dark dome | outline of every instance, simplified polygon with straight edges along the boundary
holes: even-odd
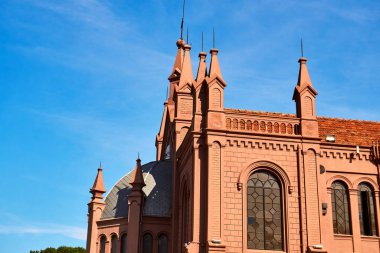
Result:
[[[142,167],[143,175],[146,186],[143,189],[145,196],[143,211],[143,216],[148,216],[169,217],[171,216],[172,180],[172,164],[171,160],[166,160],[162,161],[156,161],[145,164]],[[112,188],[105,199],[106,206],[102,214],[101,219],[119,218],[128,216],[128,195],[130,194],[132,187],[130,183],[133,178],[133,170],[120,179]]]

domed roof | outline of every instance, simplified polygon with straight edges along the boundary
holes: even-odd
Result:
[[[143,215],[146,216],[171,217],[171,211],[172,185],[171,181],[172,177],[172,165],[171,160],[166,160],[162,161],[156,161],[145,164],[142,167],[143,175],[146,186],[142,188],[145,196],[143,211]],[[131,183],[133,179],[133,170],[120,179],[110,191],[106,197],[105,202],[106,206],[102,214],[101,219],[119,218],[128,216],[128,195],[131,193],[132,187]]]

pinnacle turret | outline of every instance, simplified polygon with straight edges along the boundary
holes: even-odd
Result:
[[[310,78],[306,64],[307,60],[307,59],[303,57],[298,60],[298,61],[300,64],[299,74],[298,79],[297,86],[298,86],[302,89],[307,86],[308,86],[312,87],[312,83]]]
[[[180,89],[184,86],[188,84],[193,84],[194,80],[193,72],[192,69],[190,53],[191,47],[190,45],[186,44],[184,47],[185,52],[182,66],[182,70],[180,79],[179,83],[179,87]]]
[[[133,190],[140,190],[146,185],[144,181],[142,170],[141,161],[139,157],[136,161],[136,166],[134,170],[134,178],[131,184],[133,186]]]
[[[318,94],[315,90],[312,85],[311,79],[308,72],[307,65],[306,66],[307,59],[303,57],[301,57],[298,61],[300,65],[299,70],[298,80],[295,89],[293,96],[293,100],[297,99],[296,98],[297,93],[301,93],[304,89],[308,87],[310,90],[314,95],[314,96]]]
[[[180,72],[182,68],[183,56],[183,48],[185,44],[185,43],[182,39],[178,39],[176,43],[178,49],[177,52],[173,67],[172,72],[171,70],[171,75],[172,75],[176,72],[174,71]]]
[[[210,66],[209,75],[211,78],[215,76],[219,76],[222,80],[222,76],[218,59],[218,52],[219,50],[215,48],[210,49],[211,59]]]
[[[102,198],[102,194],[106,192],[105,185],[104,187],[104,182],[102,174],[102,169],[101,162],[98,169],[97,175],[94,182],[93,186],[90,190],[90,194],[91,192],[93,195],[93,199],[96,198]]]
[[[199,55],[199,63],[197,75],[196,80],[197,84],[201,83],[205,78],[207,74],[206,58],[207,54],[204,52],[200,52]]]

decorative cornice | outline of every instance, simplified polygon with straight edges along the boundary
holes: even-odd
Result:
[[[331,150],[325,151],[327,150],[321,150],[320,155],[321,158],[331,158],[335,159],[337,158],[341,159],[354,160],[362,160],[369,161],[371,157],[369,153],[355,153],[351,151],[339,151]]]
[[[283,151],[283,150],[290,151],[296,151],[297,149],[297,144],[295,143],[279,143],[267,141],[249,141],[233,139],[227,139],[226,141],[226,145],[232,147],[240,147],[256,149],[274,150],[278,150]]]

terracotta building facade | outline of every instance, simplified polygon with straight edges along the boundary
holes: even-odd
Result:
[[[363,253],[380,253],[380,198],[379,193],[380,171],[380,122],[320,117],[316,114],[318,105],[317,92],[313,86],[308,71],[305,58],[299,58],[299,75],[295,79],[293,99],[295,103],[295,114],[288,114],[224,108],[224,97],[227,85],[218,62],[218,49],[212,48],[209,54],[200,51],[198,69],[193,73],[190,55],[191,47],[181,39],[177,41],[177,52],[172,70],[168,78],[170,87],[168,99],[164,104],[162,119],[155,143],[157,152],[156,161],[144,164],[138,158],[134,170],[121,178],[106,196],[101,167],[91,190],[92,198],[88,205],[88,224],[87,253],[201,253],[212,252],[245,253],[296,252]],[[205,58],[210,57],[208,65]]]

